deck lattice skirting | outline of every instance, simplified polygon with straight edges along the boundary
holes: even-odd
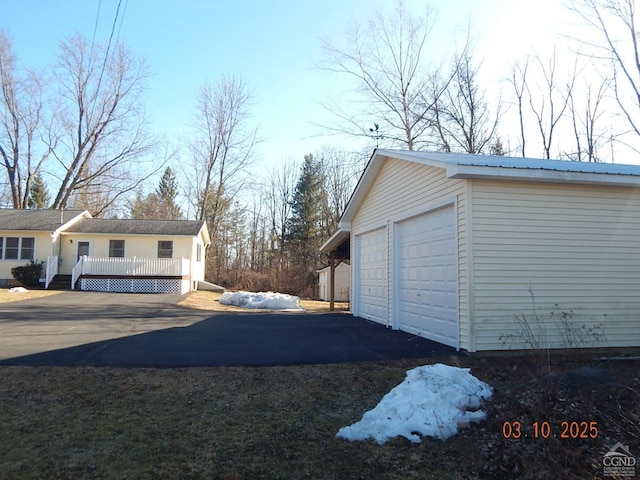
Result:
[[[79,280],[79,285],[81,290],[108,292],[133,293],[170,293],[181,294],[189,291],[189,281],[179,278],[114,278],[84,277]]]

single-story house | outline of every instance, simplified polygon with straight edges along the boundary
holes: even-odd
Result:
[[[334,259],[347,243],[352,270],[351,309],[354,315],[470,352],[536,348],[605,347],[640,347],[640,166],[441,153],[375,150],[339,222],[339,229],[320,249]]]
[[[328,266],[321,269],[317,270],[319,277],[319,299],[325,301],[329,301],[331,289],[333,288],[334,294],[334,301],[345,302],[349,302],[349,295],[351,280],[351,268],[349,264],[345,262],[340,262],[335,268],[334,279],[335,287],[331,287],[331,266]]]
[[[8,285],[12,282],[11,268],[26,263],[31,260],[45,262],[42,275],[42,281],[47,289],[52,281],[68,283],[68,288],[75,289],[103,291],[165,293],[184,293],[196,289],[205,276],[205,250],[210,243],[206,222],[181,220],[142,220],[93,218],[88,211],[70,210],[34,210],[0,209],[0,284]]]

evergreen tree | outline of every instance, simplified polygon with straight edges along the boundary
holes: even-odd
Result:
[[[160,181],[156,191],[145,196],[142,191],[137,191],[135,199],[130,206],[130,217],[134,219],[145,219],[168,220],[182,219],[181,208],[177,205],[176,200],[178,190],[176,177],[172,169],[168,166]]]
[[[171,167],[167,167],[156,190],[155,195],[158,206],[158,215],[160,219],[170,220],[181,219],[182,217],[182,212],[176,201],[178,193],[178,186],[176,177]]]
[[[133,219],[155,219],[157,214],[157,199],[154,193],[145,196],[141,190],[138,190],[135,198],[130,207],[130,217]]]
[[[45,184],[39,172],[33,178],[30,184],[29,189],[28,208],[33,209],[42,209],[46,208],[49,201],[49,195]]]
[[[504,148],[500,137],[497,137],[495,141],[490,147],[490,155],[497,156],[504,156],[505,154]]]
[[[307,154],[304,158],[301,172],[291,202],[291,216],[287,224],[288,249],[293,264],[297,265],[301,276],[300,280],[306,285],[313,285],[315,276],[314,271],[320,264],[321,257],[319,252],[319,248],[324,240],[323,217],[323,212],[326,201],[322,163],[311,154]]]

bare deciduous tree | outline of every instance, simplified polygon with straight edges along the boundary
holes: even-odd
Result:
[[[249,124],[252,93],[240,78],[223,78],[214,84],[208,82],[202,85],[196,96],[196,113],[191,125],[193,133],[187,142],[193,159],[189,165],[192,190],[197,218],[208,222],[212,236],[216,235],[221,215],[228,206],[231,199],[242,184],[241,174],[251,162],[255,145],[258,141],[257,130]]]
[[[463,52],[454,59],[453,78],[444,94],[435,103],[435,114],[434,121],[441,143],[442,148],[446,151],[460,151],[471,154],[482,154],[489,148],[490,142],[494,139],[500,115],[500,102],[497,103],[496,113],[491,113],[486,98],[486,94],[480,88],[478,77],[478,68],[473,65],[471,52],[467,46]]]
[[[287,232],[287,222],[291,214],[291,202],[297,180],[298,166],[295,161],[291,160],[282,163],[278,169],[272,170],[269,180],[268,191],[266,197],[268,201],[267,206],[270,233],[269,236],[269,249],[271,253],[269,267],[274,268],[279,272],[285,268],[286,264],[285,247]]]
[[[43,163],[50,153],[50,149],[39,150],[37,146],[38,129],[42,126],[43,104],[44,106],[41,80],[35,72],[28,72],[22,75],[18,71],[10,39],[4,32],[0,31],[0,158],[5,169],[13,208],[23,209],[29,207],[29,195],[32,183],[40,172]]]
[[[518,111],[520,140],[521,143],[520,148],[522,157],[526,157],[526,136],[524,122],[524,102],[527,89],[527,73],[529,65],[529,59],[528,56],[523,66],[517,61],[512,68],[510,80],[514,89]]]
[[[586,24],[589,29],[596,32],[598,40],[589,42],[581,42],[583,48],[591,47],[593,51],[589,52],[594,60],[601,60],[606,62],[610,68],[611,76],[611,89],[621,114],[629,128],[621,134],[632,132],[636,137],[640,136],[640,51],[638,27],[635,20],[636,10],[635,0],[575,0],[572,5],[571,10],[579,16]]]
[[[579,96],[573,91],[569,92],[569,109],[571,117],[576,150],[566,155],[571,159],[578,161],[598,162],[600,159],[598,151],[605,137],[603,130],[600,126],[603,113],[603,102],[606,92],[609,87],[609,83],[605,78],[596,89],[593,84],[589,83],[585,84],[584,90]]]
[[[328,237],[334,233],[340,218],[350,198],[358,179],[364,168],[358,155],[342,152],[332,147],[324,147],[318,154],[321,163],[322,173],[326,195],[326,202],[323,206],[323,226]]]
[[[335,102],[322,104],[342,122],[336,125],[322,125],[328,132],[360,136],[370,136],[369,128],[374,122],[380,130],[373,132],[383,143],[401,145],[412,150],[429,141],[430,128],[429,115],[433,105],[448,83],[440,78],[437,68],[429,65],[426,60],[427,40],[434,24],[434,16],[429,10],[421,17],[414,17],[405,7],[401,0],[389,16],[379,10],[364,26],[353,24],[346,38],[346,47],[342,48],[325,40],[324,45],[325,59],[319,68],[352,78],[357,83],[354,91],[358,106],[352,112]],[[432,89],[432,96],[424,96]]]
[[[145,120],[141,98],[147,73],[145,62],[138,59],[121,44],[107,46],[89,45],[82,36],[73,36],[60,43],[60,51],[54,71],[54,76],[59,86],[58,98],[60,102],[56,107],[58,130],[57,143],[49,144],[58,165],[52,172],[56,172],[60,182],[53,202],[53,208],[64,208],[71,204],[77,207],[88,208],[94,214],[102,213],[124,194],[135,189],[141,182],[140,174],[135,168],[143,155],[151,150],[151,143],[145,129]]]
[[[534,78],[542,79],[541,83],[532,83],[528,77],[531,72],[531,65],[527,62],[524,67],[516,65],[512,71],[512,83],[518,100],[521,130],[522,152],[524,157],[525,132],[524,123],[525,110],[523,106],[526,97],[530,111],[534,118],[541,141],[544,158],[550,159],[554,136],[557,130],[558,124],[564,116],[569,104],[569,100],[573,90],[576,76],[575,69],[565,84],[560,84],[557,78],[556,63],[556,54],[555,49],[547,64],[543,60],[539,55],[535,56],[535,66],[537,70],[534,74]],[[540,76],[535,77],[536,72]]]

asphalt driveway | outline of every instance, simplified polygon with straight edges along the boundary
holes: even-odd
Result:
[[[25,301],[0,304],[0,365],[93,366],[124,367],[251,366],[317,364],[450,356],[456,354],[455,349],[344,314],[270,313],[218,313],[185,309],[174,305],[182,297],[178,295],[122,294],[87,292],[65,292],[58,295]]]

